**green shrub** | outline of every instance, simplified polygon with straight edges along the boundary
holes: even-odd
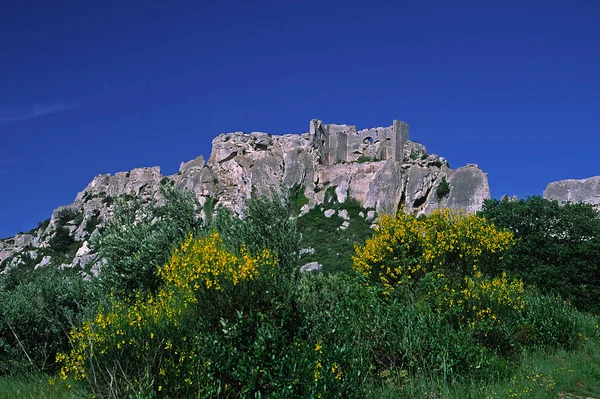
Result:
[[[299,184],[295,184],[292,188],[289,189],[287,202],[289,209],[289,213],[294,216],[298,214],[303,206],[309,203],[309,201],[305,194],[305,187]]]
[[[288,205],[273,192],[270,197],[255,197],[246,201],[243,219],[238,218],[231,211],[222,208],[215,217],[213,227],[220,235],[227,246],[234,251],[238,251],[245,245],[252,255],[267,248],[273,251],[279,259],[282,269],[286,273],[294,273],[299,256],[300,242],[300,236],[297,230],[295,218],[290,218],[288,211]]]
[[[283,387],[281,380],[293,375],[289,357],[294,356],[292,334],[297,328],[291,316],[285,314],[291,307],[282,300],[290,299],[289,284],[278,284],[279,267],[274,256],[267,249],[253,256],[243,247],[238,255],[228,250],[216,232],[206,237],[195,238],[190,236],[173,255],[169,263],[158,272],[165,283],[155,295],[139,296],[129,301],[113,299],[108,308],[103,309],[72,332],[73,350],[59,357],[64,364],[62,376],[88,380],[96,397],[123,397],[129,394],[217,397],[243,393],[250,396],[257,394],[265,396]]]
[[[86,305],[92,298],[86,282],[78,276],[71,277],[54,269],[40,276],[7,289],[6,285],[0,283],[0,374],[13,373],[26,370],[49,372],[56,370],[55,358],[57,352],[67,350],[69,346],[67,334]]]
[[[383,300],[380,290],[368,286],[353,276],[335,275],[308,275],[300,282],[298,293],[299,308],[304,322],[302,327],[307,341],[319,343],[324,359],[328,359],[328,370],[334,362],[348,379],[348,390],[355,390],[359,397],[365,397],[366,382],[372,384],[382,377],[394,374],[413,374],[436,375],[450,378],[454,375],[464,377],[480,373],[482,367],[492,363],[494,356],[476,342],[468,331],[454,329],[439,312],[424,302],[417,302],[409,297],[404,298],[394,297]]]
[[[50,222],[50,219],[47,219],[43,221],[38,223],[38,229],[43,230],[45,230],[48,226]]]
[[[448,182],[446,181],[446,177],[444,176],[438,186],[436,190],[437,198],[440,199],[444,198],[446,196],[450,193],[450,186]],[[441,167],[441,163],[439,166]]]
[[[336,190],[337,186],[328,186],[325,192],[324,197],[324,202],[327,203],[334,203],[338,202],[338,200]]]
[[[363,163],[372,162],[376,161],[376,158],[371,156],[364,155],[360,155],[357,160],[356,162],[359,163]]]
[[[93,215],[87,220],[84,230],[89,234],[92,234],[98,225],[100,224],[101,220],[99,211],[95,211]]]
[[[68,228],[63,226],[59,225],[56,230],[53,236],[49,241],[49,247],[54,251],[60,253],[67,253],[72,247],[75,243],[74,237],[73,239]]]
[[[108,195],[104,197],[103,196],[102,203],[105,204],[106,206],[110,206],[113,205],[115,201],[114,197]]]
[[[63,227],[70,221],[80,222],[83,216],[82,212],[74,209],[69,208],[65,208],[58,213],[56,222],[57,228]]]
[[[479,215],[485,218],[499,227],[511,230],[517,240],[505,264],[506,269],[526,282],[537,286],[545,293],[553,292],[572,302],[580,309],[600,313],[600,270],[597,263],[600,258],[600,218],[598,212],[590,204],[575,204],[569,203],[561,205],[557,202],[544,199],[540,197],[532,197],[525,200],[512,201],[486,200]]]
[[[134,197],[128,200],[121,198],[117,203],[114,215],[97,238],[91,240],[92,248],[97,250],[99,257],[107,260],[100,272],[100,283],[107,292],[112,292],[119,297],[134,296],[136,291],[151,292],[156,290],[160,284],[156,269],[167,262],[173,249],[184,239],[189,232],[199,232],[204,228],[196,213],[199,207],[193,192],[176,189],[168,185],[162,185],[160,191],[164,199],[164,205],[160,206],[156,201],[144,202],[140,197]]]

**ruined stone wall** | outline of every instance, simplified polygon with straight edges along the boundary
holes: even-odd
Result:
[[[392,126],[366,129],[357,131],[355,126],[331,124],[324,124],[318,120],[312,120],[310,124],[310,133],[314,140],[314,145],[317,150],[320,161],[323,166],[331,166],[341,163],[348,163],[355,162],[362,157],[373,161],[390,160],[402,162],[404,155],[404,147],[409,137],[409,125],[394,119]]]

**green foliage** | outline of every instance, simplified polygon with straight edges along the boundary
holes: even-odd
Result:
[[[81,222],[83,216],[82,212],[74,209],[69,208],[65,208],[60,211],[57,216],[56,224],[58,228],[65,226],[68,222],[73,221],[77,224]]]
[[[376,158],[371,156],[364,155],[360,155],[357,160],[356,162],[359,163],[363,163],[372,162],[376,161]]]
[[[114,204],[115,200],[113,196],[107,195],[102,199],[102,203],[106,205],[106,206],[110,206]]]
[[[359,273],[322,273],[297,275],[300,242],[315,249],[314,260],[345,257],[353,243],[371,232],[366,221],[357,214],[365,211],[356,200],[328,203],[328,208],[348,210],[351,224],[347,230],[336,230],[343,220],[337,215],[325,219],[322,209],[314,209],[297,220],[290,218],[289,207],[277,197],[250,199],[241,220],[226,210],[218,211],[210,232],[204,231],[196,217],[197,203],[166,184],[174,198],[165,195],[166,207],[142,203],[116,210],[121,222],[113,227],[113,262],[124,257],[127,269],[114,262],[112,297],[96,307],[98,293],[87,284],[65,288],[58,278],[20,282],[9,275],[0,278],[0,309],[1,315],[0,319],[0,367],[31,368],[24,353],[36,353],[41,364],[55,345],[61,346],[62,373],[68,383],[79,377],[95,398],[215,397],[342,398],[387,397],[557,397],[560,391],[594,395],[594,389],[584,390],[580,383],[600,383],[599,317],[582,313],[560,299],[528,287],[504,271],[507,251],[513,235],[478,216],[442,210],[422,218],[399,214],[396,218],[383,216],[375,235],[357,247],[354,262]],[[138,272],[143,281],[145,264],[156,264],[152,277],[159,283],[153,288],[138,288],[134,295],[120,295],[115,286],[126,289],[128,272]],[[70,333],[72,348],[65,344],[64,335],[85,308],[85,319]],[[24,352],[7,331],[6,319],[23,340]],[[556,237],[554,230],[548,230],[546,238]],[[106,291],[106,279],[98,288]],[[590,235],[581,240],[591,242]]]
[[[354,246],[364,244],[365,240],[370,237],[373,231],[370,227],[371,223],[365,220],[364,216],[369,211],[363,208],[358,201],[348,196],[344,203],[327,204],[328,209],[334,209],[338,211],[343,209],[347,211],[351,222],[346,230],[339,229],[344,220],[336,214],[328,218],[324,216],[323,210],[318,207],[313,208],[306,214],[298,218],[298,230],[302,235],[302,246],[311,252],[302,255],[300,264],[316,261],[323,265],[323,271],[328,273],[335,272],[351,272],[352,262],[351,257],[354,253]],[[358,214],[363,211],[363,218]]]
[[[600,269],[597,264],[600,257],[600,218],[598,212],[590,205],[581,203],[560,205],[556,202],[537,197],[531,197],[526,200],[510,201],[486,200],[479,214],[500,228],[511,229],[517,241],[505,265],[506,269],[526,282],[537,286],[546,293],[554,292],[571,301],[580,309],[600,313]]]
[[[95,211],[93,215],[87,220],[84,230],[89,234],[92,234],[96,227],[100,224],[101,220],[99,211]]]
[[[305,187],[299,184],[295,184],[292,188],[289,189],[287,202],[289,209],[289,213],[292,215],[296,215],[300,212],[301,208],[309,202],[309,201],[305,194]]]
[[[338,200],[336,190],[337,186],[328,186],[325,192],[324,197],[324,202],[327,203],[334,203],[338,202]]]
[[[515,397],[549,399],[564,398],[600,397],[600,342],[590,340],[581,348],[571,351],[564,350],[525,352],[520,362],[511,364],[511,373],[507,376],[490,376],[486,378],[449,379],[424,376],[401,376],[393,375],[383,380],[381,385],[368,396],[376,399],[419,398],[508,398]]]
[[[50,219],[47,219],[43,221],[38,223],[38,229],[43,230],[45,230],[48,226],[50,222]]]
[[[49,247],[54,251],[60,253],[66,253],[72,248],[75,243],[74,239],[71,235],[69,229],[59,224],[53,236],[49,241]]]
[[[306,382],[294,374],[294,360],[306,362],[293,348],[293,333],[298,329],[290,302],[293,277],[281,274],[275,257],[267,249],[252,257],[243,247],[238,255],[227,249],[215,232],[197,239],[190,236],[173,255],[169,263],[159,270],[165,283],[155,295],[139,296],[131,300],[113,299],[109,305],[72,332],[73,350],[59,357],[64,363],[62,377],[72,376],[89,382],[96,397],[125,397],[129,395],[168,395],[172,397],[216,397],[236,394],[268,396],[283,389],[294,393],[305,385],[290,386],[290,376]]]
[[[42,275],[16,285],[12,283],[4,284],[9,277],[2,276],[0,283],[0,374],[13,373],[27,369],[46,372],[56,370],[55,358],[57,352],[66,350],[68,346],[68,332],[85,305],[92,298],[86,282],[79,276],[70,277],[64,273],[54,269]]]
[[[491,356],[484,348],[478,347],[467,332],[454,330],[442,316],[426,303],[418,303],[409,297],[402,299],[398,297],[382,301],[381,293],[378,289],[367,286],[353,276],[333,275],[306,276],[299,286],[299,307],[305,321],[303,325],[309,340],[320,343],[324,356],[329,362],[338,364],[345,375],[349,376],[355,389],[364,394],[366,382],[374,383],[381,376],[393,374],[423,373],[450,377],[455,372],[464,376],[479,372],[477,367],[490,361]]]
[[[227,246],[234,251],[239,251],[244,244],[251,254],[255,254],[267,248],[273,251],[278,258],[282,268],[282,272],[289,274],[295,272],[299,256],[300,242],[300,236],[296,227],[296,220],[290,217],[288,211],[288,205],[279,198],[276,194],[272,193],[271,197],[257,197],[247,200],[243,220],[237,217],[227,209],[221,209],[217,214],[213,223],[213,227],[220,235]]]
[[[0,376],[0,399],[72,399],[80,397],[77,393],[85,394],[78,388],[72,387],[69,383],[52,378],[47,375],[38,373],[15,376]]]
[[[165,204],[161,206],[155,201],[145,202],[140,198],[120,199],[117,203],[114,215],[99,236],[92,241],[92,247],[98,251],[99,257],[107,260],[100,273],[100,283],[107,292],[111,292],[120,297],[135,295],[135,291],[151,292],[156,290],[160,284],[156,269],[167,262],[173,249],[184,239],[189,232],[198,232],[203,229],[203,225],[197,216],[198,203],[193,193],[174,188],[169,185],[164,185],[160,189]]]
[[[450,186],[446,179],[446,177],[444,176],[438,186],[436,190],[437,198],[440,199],[444,198],[446,196],[450,193]]]

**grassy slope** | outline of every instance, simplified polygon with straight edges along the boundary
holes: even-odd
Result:
[[[26,376],[11,377],[9,376],[0,377],[0,399],[68,399],[81,398],[86,396],[76,394],[74,390],[65,382],[58,379],[49,379],[49,377],[44,375],[30,375]]]
[[[408,376],[404,378],[396,377],[383,382],[381,387],[374,391],[372,397],[380,399],[403,398],[455,398],[459,399],[478,398],[509,398],[513,397],[524,398],[600,398],[600,343],[596,341],[589,341],[585,346],[577,350],[569,352],[563,350],[550,353],[544,352],[538,352],[526,353],[522,360],[522,364],[509,380],[502,380],[489,384],[482,384],[475,381],[466,381],[456,384],[451,384],[436,380],[425,380]]]
[[[352,269],[352,261],[351,257],[354,253],[354,244],[363,245],[366,239],[371,236],[372,232],[370,228],[371,223],[359,215],[360,212],[367,213],[355,200],[349,200],[343,203],[329,203],[324,208],[316,207],[306,214],[298,218],[297,226],[302,235],[302,247],[307,248],[314,248],[314,254],[302,256],[300,264],[316,261],[323,265],[323,270],[330,273],[335,272],[346,272]],[[323,209],[347,210],[350,219],[348,228],[344,230],[339,228],[345,220],[336,214],[328,218],[324,216]]]

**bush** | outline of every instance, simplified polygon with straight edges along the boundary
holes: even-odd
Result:
[[[454,375],[464,377],[481,373],[481,368],[493,362],[493,354],[478,345],[469,332],[454,329],[439,312],[425,302],[416,301],[410,296],[402,298],[395,296],[382,299],[381,291],[376,288],[367,286],[354,276],[334,275],[307,275],[300,283],[298,293],[299,309],[304,320],[303,329],[306,335],[306,341],[318,343],[321,349],[323,370],[331,370],[334,364],[342,371],[349,392],[355,392],[360,397],[365,397],[365,387],[391,375],[435,375],[450,378]]]
[[[568,203],[564,205],[538,197],[532,197],[525,200],[513,201],[486,200],[479,215],[485,218],[500,228],[506,228],[513,232],[516,242],[509,254],[505,266],[508,271],[530,284],[534,284],[546,293],[556,293],[571,301],[580,309],[600,313],[600,270],[597,263],[600,258],[600,218],[598,212],[590,204],[574,204]]]
[[[256,254],[267,248],[273,251],[277,257],[283,273],[293,274],[296,270],[300,247],[300,236],[297,230],[295,218],[290,217],[288,211],[288,205],[279,198],[276,193],[272,193],[271,197],[258,197],[247,200],[242,220],[226,209],[222,209],[217,213],[212,227],[218,231],[224,242],[231,250],[238,252],[244,245],[251,254]]]
[[[169,395],[176,397],[228,395],[241,392],[269,394],[280,381],[273,378],[274,369],[269,368],[269,362],[274,362],[285,371],[277,374],[282,378],[293,373],[286,365],[286,353],[293,353],[285,326],[291,318],[283,318],[273,292],[277,292],[276,261],[268,249],[255,256],[250,255],[243,247],[239,255],[227,250],[217,233],[195,239],[190,236],[173,255],[170,262],[158,272],[165,284],[156,294],[145,297],[140,294],[130,302],[114,298],[109,308],[100,310],[97,315],[72,332],[73,351],[59,356],[64,365],[61,372],[63,377],[72,376],[77,380],[87,379],[96,397],[121,397],[132,393]],[[262,375],[260,367],[267,369],[272,374]]]
[[[368,156],[363,154],[358,157],[356,162],[358,163],[362,163],[375,162],[376,160],[376,158],[372,156]]]
[[[295,184],[292,188],[290,188],[287,195],[288,197],[287,203],[288,205],[290,215],[296,216],[301,210],[303,206],[309,203],[309,201],[305,194],[305,187],[299,184]]]
[[[54,251],[60,253],[67,253],[71,249],[75,242],[74,238],[72,237],[68,228],[67,227],[59,226],[56,230],[54,235],[49,241],[49,247]]]
[[[56,223],[59,228],[66,225],[69,221],[73,221],[80,222],[83,216],[82,212],[70,208],[66,208],[61,210],[58,214]]]
[[[29,370],[48,372],[56,370],[56,352],[68,350],[68,332],[88,302],[92,300],[88,283],[78,276],[70,277],[57,270],[51,270],[44,275],[33,278],[29,282],[20,284],[8,290],[1,283],[0,294],[0,374]]]
[[[444,176],[441,181],[436,190],[437,198],[440,199],[444,198],[446,196],[450,193],[450,186],[448,182],[446,181],[446,177]],[[441,163],[439,166],[441,167]]]
[[[135,296],[136,291],[153,292],[160,286],[160,280],[157,275],[157,269],[168,261],[173,249],[191,232],[196,233],[205,228],[197,216],[198,204],[193,192],[180,190],[167,185],[161,185],[160,190],[164,200],[164,205],[160,205],[157,201],[143,202],[142,198],[136,197],[126,200],[122,198],[117,202],[113,218],[109,221],[100,235],[91,242],[92,246],[106,262],[101,269],[100,282],[106,292],[111,292],[120,297]]]
[[[356,251],[355,264],[370,266],[369,273],[328,275],[312,274],[296,276],[280,251],[289,245],[282,237],[296,237],[294,222],[286,214],[287,207],[275,199],[261,199],[249,208],[243,221],[226,212],[219,214],[213,230],[206,235],[188,236],[156,274],[164,284],[154,293],[124,299],[114,297],[71,333],[72,351],[60,355],[62,377],[85,380],[96,398],[111,397],[330,397],[367,398],[374,387],[392,379],[408,384],[410,379],[445,381],[493,381],[511,376],[524,348],[575,348],[588,339],[598,339],[597,318],[583,315],[554,297],[545,297],[504,274],[485,276],[481,270],[495,270],[512,236],[475,216],[439,211],[430,217],[418,218],[401,214],[396,219],[384,217],[376,235]],[[394,263],[394,269],[380,266],[397,259],[407,263]],[[281,205],[270,214],[263,211]],[[397,281],[388,277],[396,273]]]
[[[99,211],[95,211],[92,215],[87,221],[84,229],[88,234],[92,234],[96,228],[101,222],[100,214]]]
[[[354,268],[373,283],[380,285],[389,291],[417,280],[429,272],[446,274],[449,278],[462,280],[466,276],[472,275],[478,271],[492,274],[500,269],[502,254],[512,245],[512,234],[506,231],[499,230],[482,218],[469,214],[446,209],[433,211],[430,215],[418,217],[399,211],[396,217],[385,215],[381,216],[374,236],[366,241],[365,246],[356,246],[356,254],[353,258]]]

